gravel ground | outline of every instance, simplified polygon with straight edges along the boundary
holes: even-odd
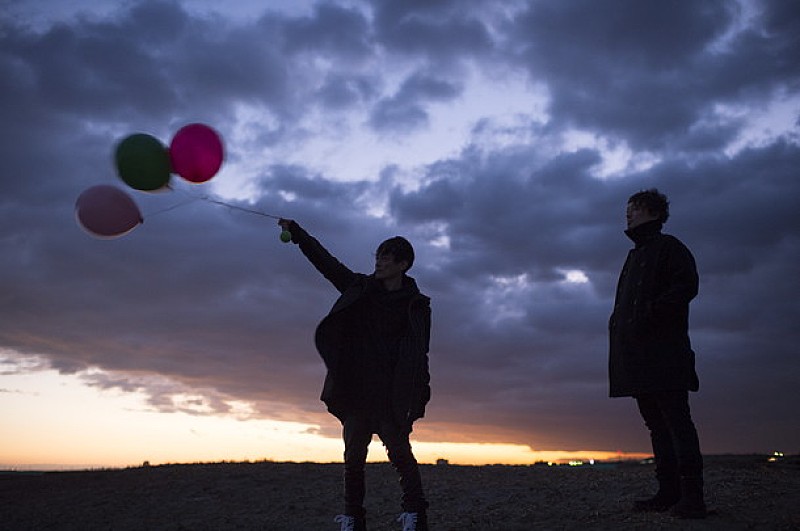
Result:
[[[332,519],[341,510],[341,464],[256,462],[174,465],[95,471],[34,473],[16,472],[0,473],[0,530],[338,530]],[[800,459],[788,457],[774,464],[759,456],[706,457],[706,499],[713,514],[701,521],[680,521],[666,514],[636,513],[629,510],[634,499],[651,494],[654,486],[652,465],[593,466],[589,467],[422,465],[422,476],[431,506],[429,513],[431,528],[436,530],[665,529],[800,529]],[[386,462],[367,465],[367,493],[368,527],[373,530],[399,530],[399,487],[394,470]]]

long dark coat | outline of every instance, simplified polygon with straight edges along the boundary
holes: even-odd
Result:
[[[697,295],[699,280],[694,258],[688,248],[676,238],[661,232],[662,224],[653,220],[625,232],[635,242],[635,247],[630,250],[619,278],[614,309],[609,322],[610,351],[609,356],[609,372],[610,396],[617,397],[664,391],[698,391],[699,383],[695,368],[695,354],[692,350],[688,333],[689,303]]]
[[[352,344],[352,335],[366,332],[354,326],[349,314],[361,297],[365,296],[369,282],[375,281],[372,276],[353,272],[334,257],[314,238],[293,222],[289,230],[294,242],[299,244],[301,250],[308,259],[341,294],[326,317],[318,325],[315,335],[316,347],[326,366],[327,371],[320,399],[326,404],[329,411],[343,422],[349,412],[347,386],[348,378],[343,373],[349,355],[348,346]],[[431,320],[430,299],[419,291],[413,278],[404,276],[404,286],[413,292],[407,307],[409,327],[400,344],[400,352],[393,373],[391,395],[392,414],[396,422],[410,430],[413,422],[424,416],[426,405],[430,399],[430,380],[428,356]]]

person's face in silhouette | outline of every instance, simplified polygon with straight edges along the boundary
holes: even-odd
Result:
[[[627,205],[626,214],[627,228],[632,229],[644,223],[658,219],[658,216],[652,213],[643,205],[638,205],[634,203],[628,203]]]

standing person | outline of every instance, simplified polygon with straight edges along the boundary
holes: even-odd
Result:
[[[675,237],[662,233],[662,227],[669,217],[669,203],[667,197],[655,188],[631,195],[627,205],[627,235],[636,245],[629,252],[619,279],[614,307],[609,324],[610,345],[609,364],[610,397],[631,396],[635,398],[641,415],[650,433],[659,489],[653,498],[635,501],[634,509],[646,511],[665,511],[671,508],[674,515],[684,518],[703,518],[707,514],[703,496],[702,458],[697,433],[690,414],[687,392],[699,390],[699,381],[695,369],[695,357],[688,334],[689,303],[697,295],[699,280],[694,258],[688,248]]]
[[[399,475],[402,489],[402,513],[399,519],[404,531],[427,530],[426,502],[418,465],[409,442],[413,422],[423,416],[430,397],[428,352],[430,331],[430,299],[420,292],[414,279],[406,274],[414,263],[414,249],[407,240],[398,236],[382,242],[376,250],[374,274],[368,275],[356,273],[341,263],[294,221],[281,219],[279,223],[311,263],[341,294],[326,317],[317,326],[314,342],[328,369],[321,397],[330,412],[342,422],[344,445],[344,514],[335,517],[342,531],[366,530],[366,512],[363,506],[365,491],[364,469],[369,445],[373,434],[377,434],[385,446],[389,459]]]

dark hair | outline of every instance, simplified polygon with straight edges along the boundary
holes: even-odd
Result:
[[[376,251],[376,256],[379,256],[383,254],[392,254],[394,262],[398,263],[404,260],[408,261],[408,266],[405,271],[408,271],[413,265],[415,256],[413,247],[408,240],[400,236],[396,236],[386,240],[380,244]]]
[[[646,208],[650,214],[655,215],[662,224],[666,222],[669,217],[669,202],[667,196],[661,193],[655,188],[646,190],[642,190],[634,194],[629,198],[628,202],[638,207]]]

